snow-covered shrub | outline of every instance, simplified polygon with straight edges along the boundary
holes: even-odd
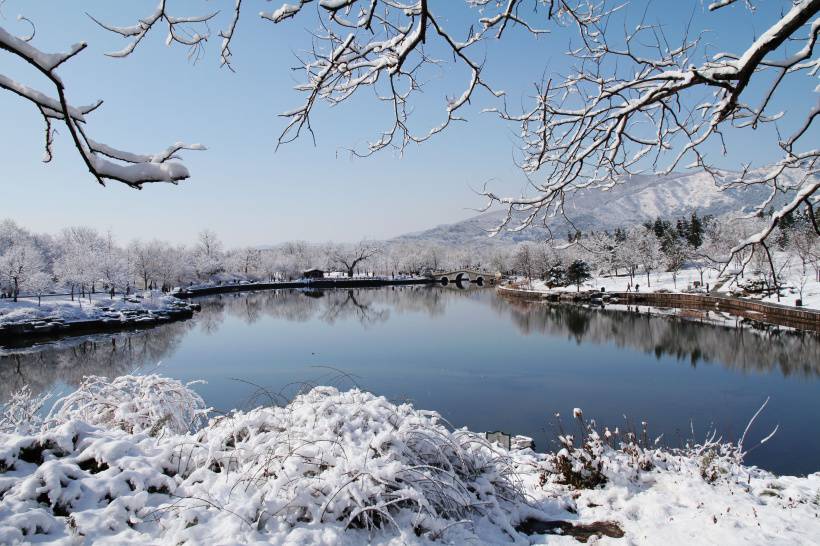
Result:
[[[130,433],[147,432],[154,436],[165,430],[175,433],[183,433],[200,427],[204,422],[207,410],[203,399],[186,385],[176,380],[154,374],[144,375],[125,375],[112,379],[100,376],[87,376],[76,391],[58,400],[50,412],[48,420],[51,424],[77,420],[107,428],[116,427]]]
[[[113,381],[95,377],[87,379],[77,392],[61,400],[43,432],[25,437],[0,436],[0,457],[5,469],[17,469],[13,479],[0,478],[0,544],[34,534],[86,536],[137,532],[167,538],[170,543],[211,540],[214,528],[237,542],[235,532],[283,537],[292,531],[296,542],[338,543],[348,533],[361,533],[359,543],[375,532],[410,539],[435,540],[463,526],[488,525],[500,535],[514,534],[524,500],[510,454],[469,431],[448,429],[436,413],[416,410],[409,404],[396,405],[381,397],[357,390],[342,392],[330,387],[318,387],[281,407],[264,407],[215,418],[196,432],[174,433],[201,413],[201,400],[180,383],[155,376],[125,376]],[[163,436],[138,433],[155,429],[159,421],[170,430]]]
[[[583,414],[578,407],[573,412],[581,431],[581,439],[580,446],[576,447],[574,435],[560,433],[558,439],[562,447],[555,455],[552,470],[557,476],[558,483],[565,484],[577,489],[593,488],[606,483],[607,479],[604,473],[604,460],[603,456],[607,447],[595,428],[592,421],[588,423],[584,421]],[[560,428],[560,414],[556,416]]]
[[[286,407],[262,408],[246,413],[240,412],[213,420],[197,439],[207,448],[208,458],[203,465],[215,472],[232,474],[243,488],[265,499],[252,514],[256,526],[332,523],[347,528],[412,530],[420,535],[435,536],[454,522],[486,516],[494,521],[508,521],[513,503],[521,499],[508,457],[475,434],[462,430],[450,431],[435,413],[415,410],[410,404],[395,405],[383,398],[356,389],[343,393],[332,387],[318,387],[294,399]]]
[[[646,422],[642,422],[640,435],[631,431],[621,433],[618,428],[611,431],[606,427],[600,433],[594,420],[585,420],[581,408],[575,408],[573,412],[580,434],[580,441],[577,446],[575,436],[564,432],[560,419],[560,414],[556,414],[559,430],[558,441],[561,447],[557,453],[547,456],[548,463],[540,481],[544,484],[551,479],[557,483],[569,486],[576,489],[590,489],[606,484],[608,480],[607,475],[613,471],[607,468],[617,458],[618,464],[617,472],[622,473],[627,470],[637,477],[640,473],[652,470],[655,465],[655,458],[664,452],[650,445]],[[659,443],[660,437],[654,443]]]
[[[43,421],[41,411],[46,402],[51,398],[52,394],[48,392],[38,395],[33,395],[29,387],[25,385],[19,390],[13,393],[8,401],[0,407],[0,433],[30,434],[39,431]]]
[[[596,432],[591,430],[579,447],[575,446],[574,437],[570,435],[559,435],[559,440],[563,446],[556,455],[554,463],[556,472],[559,476],[558,482],[578,489],[593,488],[606,483],[607,479],[603,472],[604,462],[602,457],[605,446]]]
[[[679,450],[671,450],[675,454],[683,456],[697,462],[699,474],[703,480],[709,483],[714,483],[721,478],[735,475],[738,468],[742,465],[744,453],[741,446],[716,439],[716,434],[714,433],[701,443],[691,443]]]
[[[643,471],[648,471],[652,469],[654,465],[653,458],[653,450],[651,450],[646,442],[639,442],[634,433],[628,433],[625,437],[625,441],[620,442],[618,449],[629,457],[629,466],[634,469],[636,473]]]

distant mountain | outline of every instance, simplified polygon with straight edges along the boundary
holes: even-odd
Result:
[[[565,208],[567,215],[581,231],[600,230],[613,230],[619,227],[629,227],[658,217],[673,218],[690,215],[694,210],[700,215],[720,215],[734,211],[748,211],[765,200],[770,192],[766,186],[721,191],[712,176],[705,172],[675,173],[666,176],[638,175],[627,178],[608,191],[584,190],[568,196]],[[499,225],[505,216],[505,210],[493,210],[453,224],[441,225],[427,230],[398,237],[395,241],[421,241],[445,244],[496,244],[547,239],[547,230],[537,225],[519,232],[503,232],[489,240],[487,230]],[[549,224],[554,237],[565,237],[570,228],[562,219],[556,219]]]

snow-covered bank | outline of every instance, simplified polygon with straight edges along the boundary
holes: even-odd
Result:
[[[225,544],[575,544],[575,538],[553,534],[528,536],[524,531],[539,527],[581,536],[600,533],[599,544],[811,544],[820,534],[820,473],[805,477],[781,477],[739,464],[738,455],[745,447],[706,442],[677,452],[657,449],[641,435],[595,430],[577,409],[578,436],[562,435],[563,449],[556,454],[538,454],[529,449],[507,451],[468,431],[450,429],[439,416],[360,391],[318,387],[282,407],[265,407],[218,417],[200,425],[202,400],[180,383],[157,376],[126,376],[110,381],[94,377],[32,430],[32,408],[24,398],[0,418],[0,544],[43,542],[71,544],[84,540],[97,544],[194,543]]]
[[[624,292],[628,290],[634,291],[637,284],[640,292],[686,292],[705,293],[707,284],[710,291],[717,289],[717,293],[721,295],[737,294],[739,291],[738,282],[743,283],[744,279],[735,279],[725,276],[725,283],[714,270],[703,271],[703,275],[696,269],[682,269],[675,275],[670,272],[651,273],[648,280],[646,274],[638,274],[631,278],[627,275],[613,276],[595,276],[581,284],[580,290],[599,290],[603,287],[608,292]],[[782,287],[780,302],[775,295],[753,298],[763,302],[792,306],[799,297],[799,286],[803,288],[802,307],[820,310],[820,282],[813,279],[805,279],[796,275],[784,275],[779,281]],[[518,279],[515,284],[522,288],[542,291],[563,292],[575,292],[579,289],[575,285],[549,288],[546,281]],[[748,274],[746,281],[755,277]]]
[[[0,335],[21,335],[43,333],[57,333],[70,330],[72,326],[89,325],[96,322],[102,325],[113,326],[131,324],[150,324],[190,315],[195,308],[175,297],[155,292],[144,292],[133,296],[109,298],[101,294],[91,299],[76,297],[73,301],[67,296],[45,298],[38,304],[37,298],[22,298],[17,303],[9,299],[0,299]]]

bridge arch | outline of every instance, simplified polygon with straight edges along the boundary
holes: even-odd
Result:
[[[501,275],[497,273],[494,275],[485,271],[462,269],[455,269],[457,270],[432,272],[431,277],[446,286],[451,283],[464,284],[475,284],[482,286],[486,283],[494,284]]]

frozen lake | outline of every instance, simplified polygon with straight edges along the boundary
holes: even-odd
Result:
[[[307,384],[334,384],[346,388],[354,384],[392,399],[412,401],[417,407],[438,411],[454,426],[480,431],[500,430],[534,437],[538,449],[554,449],[554,414],[559,411],[567,424],[575,407],[609,428],[649,424],[650,435],[669,445],[680,445],[694,434],[700,440],[714,427],[727,439],[738,439],[749,419],[768,396],[771,402],[752,427],[750,447],[779,424],[777,435],[749,455],[748,462],[779,472],[804,474],[820,470],[820,343],[816,337],[781,332],[765,333],[631,313],[509,302],[496,296],[494,290],[429,287],[395,287],[389,288],[306,292],[275,291],[201,298],[202,312],[189,321],[165,325],[150,330],[60,341],[0,355],[0,400],[27,382],[35,391],[70,388],[88,374],[117,375],[142,367],[146,371],[161,361],[160,373],[186,380],[203,379],[208,383],[194,387],[218,411],[283,400]]]

